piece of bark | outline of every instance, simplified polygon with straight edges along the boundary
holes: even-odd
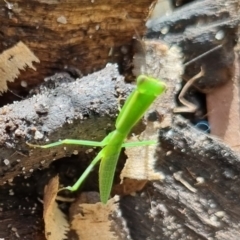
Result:
[[[206,95],[208,114],[208,120],[211,127],[211,133],[216,136],[220,138],[225,142],[233,149],[239,152],[240,150],[240,123],[239,125],[240,117],[240,111],[239,109],[240,105],[239,96],[240,98],[239,89],[239,63],[240,65],[239,58],[239,53],[236,53],[235,68],[235,76],[225,85],[215,89],[209,94]]]
[[[238,166],[238,156],[234,156],[230,150],[230,157],[227,156],[229,149],[221,144],[216,149],[215,153],[217,157],[214,161],[215,165],[211,164],[213,160],[207,157],[208,151],[204,156],[206,157],[202,171],[207,171],[207,175],[213,175],[213,180],[211,178],[211,188],[206,191],[208,195],[203,191],[204,201],[200,202],[205,207],[203,210],[207,217],[211,214],[215,217],[220,218],[225,218],[225,212],[218,211],[214,216],[211,210],[219,210],[214,207],[215,201],[211,206],[211,201],[207,199],[214,200],[219,198],[225,206],[231,215],[230,221],[226,220],[222,225],[221,229],[216,226],[212,226],[216,219],[211,219],[210,223],[198,218],[199,213],[192,202],[190,202],[193,193],[183,185],[180,181],[173,177],[173,173],[179,173],[183,168],[183,173],[182,178],[191,184],[195,183],[190,171],[188,175],[184,174],[186,170],[185,165],[189,162],[186,160],[190,159],[189,164],[193,167],[201,167],[202,159],[201,147],[196,158],[195,149],[190,145],[196,141],[201,143],[203,140],[195,135],[191,127],[179,132],[179,138],[175,138],[176,134],[174,133],[171,138],[172,131],[163,131],[162,134],[167,133],[166,136],[170,139],[163,149],[169,150],[173,151],[172,160],[163,162],[163,166],[168,174],[170,170],[170,178],[166,173],[167,185],[156,185],[152,188],[146,188],[141,197],[127,197],[121,201],[125,207],[125,216],[132,236],[134,236],[138,239],[147,239],[150,235],[154,239],[158,237],[161,239],[187,239],[206,239],[218,237],[217,239],[236,239],[238,235],[237,225],[239,221],[238,216],[238,187],[237,183],[238,167],[236,167],[237,174],[235,174],[235,165]],[[184,151],[177,146],[189,139],[189,155],[184,155]],[[229,168],[225,168],[221,176],[222,167],[221,163],[226,161]],[[183,133],[190,130],[190,133],[187,137]],[[185,194],[188,190],[191,194],[186,194],[184,199],[181,194]],[[207,151],[208,147],[204,145],[203,150]],[[226,188],[229,190],[229,196],[226,191],[223,193]],[[217,198],[214,194],[217,187]],[[201,231],[199,234],[198,226],[200,226]],[[235,213],[231,211],[233,205]],[[195,11],[200,11],[196,6]],[[223,183],[223,188],[218,182]],[[206,168],[210,165],[210,171]],[[216,6],[221,3],[217,1]],[[194,11],[194,6],[190,12]],[[173,130],[177,127],[173,125]],[[202,179],[198,179],[200,184]],[[131,200],[135,200],[132,205]],[[131,215],[126,218],[126,214]],[[235,188],[237,193],[234,195]],[[202,36],[208,36],[203,33]],[[194,189],[198,187],[193,185]],[[224,227],[226,222],[227,228]],[[205,6],[209,6],[210,2]],[[181,36],[181,32],[177,36]],[[160,195],[156,195],[159,191]],[[20,220],[24,221],[24,218]],[[227,226],[233,226],[232,228]]]
[[[240,9],[236,0],[228,1],[227,5],[224,1],[213,2],[208,0],[203,1],[195,1],[176,10],[170,16],[166,16],[157,19],[149,20],[147,24],[149,28],[147,35],[157,37],[169,43],[178,44],[182,47],[184,57],[186,62],[190,61],[201,54],[221,45],[222,47],[208,54],[185,66],[184,80],[188,80],[203,69],[205,75],[198,79],[194,85],[198,90],[206,93],[207,103],[207,116],[212,134],[221,138],[227,143],[238,151],[240,138],[239,133],[239,98],[239,81],[238,64],[239,66],[238,53],[239,46],[236,44],[239,37],[238,26],[240,20],[239,15]]]
[[[20,41],[16,45],[0,54],[0,67],[1,65],[0,72],[1,76],[0,87],[0,95],[4,92],[8,90],[7,83],[8,82],[14,82],[14,81],[20,74],[20,70],[24,70],[27,68],[31,68],[34,70],[36,70],[34,66],[33,67],[33,62],[39,62],[39,59],[29,50],[27,46]]]
[[[161,174],[165,175],[165,179],[161,182],[158,181],[148,185],[143,193],[139,194],[134,197],[128,196],[122,199],[121,204],[123,215],[126,219],[133,239],[147,239],[145,238],[158,239],[213,239],[222,240],[227,239],[232,240],[239,239],[239,226],[240,218],[239,214],[240,190],[238,176],[240,173],[240,156],[235,153],[221,141],[196,129],[190,125],[180,117],[176,117],[173,122],[173,126],[161,129],[159,136],[160,144],[158,152],[158,162],[156,168]]]
[[[124,98],[131,91],[133,87],[124,83],[123,77],[119,75],[116,65],[108,65],[104,70],[95,73],[71,83],[64,83],[54,89],[47,89],[43,92],[23,101],[8,105],[0,109],[0,130],[1,134],[0,139],[1,163],[0,171],[1,175],[0,183],[12,178],[20,174],[27,174],[37,168],[48,165],[51,161],[73,154],[74,151],[79,151],[82,146],[71,145],[63,147],[63,146],[48,149],[32,148],[26,145],[26,141],[33,143],[45,144],[67,138],[76,139],[98,140],[101,141],[108,131],[114,128],[114,124],[115,118],[118,112],[118,98]]]
[[[71,206],[69,212],[70,212],[69,216],[71,223],[71,229],[75,231],[80,239],[88,240],[89,239],[110,240],[123,240],[127,239],[131,240],[128,229],[124,219],[121,215],[121,211],[119,208],[119,197],[116,196],[108,201],[107,204],[102,204],[100,201],[99,193],[95,192],[89,192],[87,193],[82,193]]]
[[[202,1],[195,1],[175,10],[172,14],[159,18],[147,21],[148,30],[147,35],[150,38],[159,38],[169,44],[177,44],[182,48],[185,63],[204,53],[205,53],[217,46],[222,45],[220,49],[214,51],[186,66],[184,76],[185,79],[189,79],[200,72],[201,66],[206,74],[198,80],[195,85],[204,92],[208,92],[212,89],[229,81],[234,74],[234,60],[235,56],[234,51],[234,47],[238,39],[239,9],[237,0],[231,0],[227,2],[223,0],[218,1],[204,0]]]
[[[169,46],[161,41],[157,40],[150,40],[146,39],[146,40],[141,41],[141,50],[146,50],[140,52],[134,56],[135,67],[134,70],[135,75],[143,74],[160,79],[166,83],[167,87],[166,91],[153,102],[146,112],[144,117],[146,124],[144,131],[136,137],[129,137],[129,140],[135,142],[139,139],[150,140],[157,140],[157,132],[160,127],[165,126],[171,126],[172,122],[173,109],[175,106],[175,98],[180,86],[180,78],[183,70],[182,61],[182,55],[180,49],[175,46]],[[161,179],[161,174],[155,172],[154,166],[156,161],[155,155],[156,145],[151,146],[141,146],[132,148],[128,148],[124,151],[127,156],[127,160],[120,175],[121,183],[122,184],[115,186],[113,192],[122,195],[120,196],[140,191],[144,186],[147,181]]]
[[[20,40],[24,42],[29,48],[40,60],[40,64],[36,65],[37,71],[28,71],[23,73],[13,84],[9,85],[12,90],[24,90],[20,86],[21,79],[27,83],[29,89],[42,81],[44,77],[51,75],[57,71],[61,71],[65,68],[71,72],[79,72],[83,74],[87,74],[103,68],[109,61],[122,63],[125,58],[125,64],[130,63],[129,54],[129,48],[135,31],[142,35],[145,29],[144,20],[147,17],[152,0],[126,1],[117,1],[103,0],[97,1],[86,0],[80,1],[76,0],[66,1],[53,0],[49,1],[43,0],[39,0],[27,2],[24,0],[17,0],[13,2],[9,1],[0,1],[0,22],[2,23],[0,34],[0,52],[14,45]]]
[[[52,178],[46,186],[45,185],[44,192],[44,197],[43,201],[44,207],[43,215],[45,226],[45,236],[47,240],[64,239],[68,239],[67,235],[70,230],[70,226],[67,220],[67,216],[60,209],[56,201],[57,196],[59,187],[59,177],[57,176],[53,178]]]
[[[234,240],[239,238],[239,195],[240,191],[238,177],[240,169],[240,156],[219,140],[199,131],[182,119],[176,118],[171,126],[160,130],[160,143],[158,154],[159,161],[156,167],[165,178],[162,182],[157,182],[146,187],[143,193],[139,194],[134,197],[128,196],[122,199],[121,205],[133,239],[144,239],[148,238],[159,239],[229,239]],[[184,58],[188,61],[220,44],[224,45],[221,50],[207,55],[187,67],[185,77],[189,79],[200,71],[200,67],[204,65],[205,75],[198,83],[197,87],[208,93],[213,89],[226,83],[234,76],[234,64],[235,56],[234,47],[238,38],[239,9],[237,1],[228,1],[226,6],[224,1],[204,1],[196,1],[179,9],[174,11],[171,15],[152,21],[149,26],[148,37],[157,37],[169,43],[180,45],[183,50]],[[220,31],[223,30],[223,39],[219,38]]]

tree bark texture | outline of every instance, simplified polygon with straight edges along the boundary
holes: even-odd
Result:
[[[52,164],[48,170],[37,170],[49,164],[52,159],[56,159],[72,154],[76,150],[84,155],[83,149],[70,146],[46,150],[28,149],[24,141],[55,141],[61,138],[101,139],[109,131],[114,128],[113,124],[117,111],[118,97],[126,96],[132,88],[118,81],[122,79],[114,69],[107,68],[77,82],[72,82],[71,78],[65,74],[54,76],[64,82],[54,89],[44,88],[40,95],[2,108],[1,113],[1,182],[8,181],[1,189],[1,214],[0,237],[7,239],[18,239],[18,235],[27,239],[45,239],[42,234],[41,205],[36,199],[36,195],[41,196],[43,185],[52,173],[67,171],[70,177],[75,174],[72,160],[66,160],[62,166]],[[239,164],[240,160],[239,153],[234,151],[221,140],[196,129],[180,116],[171,116],[170,124],[160,129],[156,168],[165,177],[163,181],[149,183],[142,192],[135,195],[123,197],[119,203],[132,239],[136,240],[155,239],[232,240],[239,239],[239,198],[240,192],[238,180],[240,168]],[[41,81],[35,76],[45,76],[64,67],[80,69],[83,74],[91,72],[104,66],[109,59],[116,60],[119,56],[111,53],[119,53],[122,45],[129,43],[134,31],[134,26],[142,33],[141,20],[133,20],[144,16],[149,1],[127,2],[123,7],[123,3],[104,1],[98,2],[83,1],[81,7],[74,1],[63,2],[57,1],[36,1],[28,3],[18,0],[12,9],[6,8],[6,3],[2,3],[0,17],[3,23],[0,37],[2,41],[0,46],[3,50],[20,40],[27,44],[41,61],[37,68],[37,72],[24,72],[12,87],[18,89],[20,79],[27,79],[30,87]],[[158,18],[147,22],[147,37],[160,39],[171,45],[177,45],[182,48],[185,65],[184,80],[190,78],[204,68],[205,74],[196,84],[196,88],[208,94],[227,83],[238,74],[235,66],[239,64],[238,26],[239,22],[239,4],[237,0],[223,1],[202,0],[192,2],[174,10],[171,15]],[[96,172],[89,186],[83,186],[87,190],[97,190],[97,176]],[[217,50],[209,53],[192,62],[190,60],[220,45]],[[91,160],[92,156],[88,153],[84,158]],[[168,69],[166,64],[161,70]],[[66,77],[71,82],[66,84]]]
[[[129,55],[126,54],[130,46],[133,35],[137,32],[142,36],[144,29],[144,20],[147,16],[152,0],[126,1],[111,1],[107,0],[95,1],[78,0],[60,1],[56,0],[44,1],[46,0],[32,1],[17,0],[13,2],[1,1],[0,6],[0,19],[1,23],[0,40],[0,51],[7,49],[20,41],[24,42],[34,53],[40,59],[40,64],[36,65],[37,71],[30,70],[23,72],[19,78],[10,87],[19,90],[21,80],[27,81],[29,88],[41,82],[44,78],[64,69],[80,74],[86,74],[101,69],[109,62],[121,62],[125,56],[126,63],[131,59],[126,59]]]

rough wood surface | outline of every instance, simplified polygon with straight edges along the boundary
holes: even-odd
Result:
[[[158,162],[156,168],[166,176],[163,182],[155,182],[147,186],[144,192],[134,197],[125,197],[122,202],[123,215],[128,220],[129,228],[132,229],[132,239],[145,239],[149,238],[154,239],[195,239],[193,240],[215,239],[219,240],[228,239],[234,240],[240,238],[239,231],[239,194],[240,190],[238,177],[240,173],[240,156],[235,153],[222,142],[215,138],[205,134],[192,127],[186,121],[179,117],[174,119],[173,126],[166,128],[160,130],[159,139],[161,143],[158,153]]]
[[[23,41],[33,52],[40,59],[40,64],[36,65],[37,71],[30,70],[22,73],[15,83],[10,85],[12,89],[19,90],[21,80],[25,80],[30,88],[43,80],[43,78],[65,68],[71,71],[86,74],[103,68],[107,62],[122,62],[125,57],[126,65],[130,61],[127,57],[128,49],[136,30],[141,36],[145,28],[144,21],[147,17],[152,0],[111,1],[107,0],[96,1],[86,0],[81,1],[77,0],[72,0],[64,1],[54,0],[46,1],[44,0],[34,1],[17,0],[13,2],[9,1],[0,1],[0,20],[1,24],[0,37],[0,52],[14,45],[19,41]]]
[[[223,143],[215,138],[197,130],[182,118],[174,118],[169,122],[173,124],[164,128],[158,133],[161,144],[158,151],[158,161],[156,169],[165,175],[165,181],[151,183],[140,193],[135,196],[124,197],[120,202],[123,214],[132,239],[144,240],[149,238],[154,239],[184,239],[232,240],[239,239],[239,198],[240,192],[238,178],[240,169],[239,162],[239,156]],[[204,65],[206,72],[206,82],[197,86],[205,92],[229,80],[229,76],[234,76],[233,64],[234,60],[234,47],[238,38],[239,9],[238,1],[205,1],[195,1],[191,4],[178,9],[169,16],[157,20],[156,30],[150,24],[148,36],[159,37],[171,44],[179,44],[183,49],[184,59],[188,61],[220,44],[224,45],[221,49],[208,55],[193,63],[186,70],[185,75],[187,80],[199,71],[200,66]],[[26,239],[44,239],[42,233],[41,210],[41,204],[36,202],[36,196],[41,196],[42,186],[52,171],[56,173],[56,169],[71,175],[68,165],[75,160],[68,160],[61,167],[42,171],[35,170],[31,177],[27,179],[23,176],[17,177],[11,182],[1,187],[0,200],[2,210],[1,214],[0,237],[7,239],[18,239],[17,235]],[[220,30],[224,31],[223,38],[216,37]],[[166,34],[160,33],[161,28],[164,32],[166,26],[170,28]],[[97,173],[91,180],[97,185]],[[3,168],[7,167],[2,158]],[[10,173],[11,168],[4,170]],[[45,109],[39,108],[39,113]],[[87,190],[93,190],[91,185]],[[44,3],[47,9],[49,5]],[[56,134],[55,139],[60,138]]]
[[[66,81],[53,89],[46,89],[40,93],[30,98],[4,107],[0,109],[0,130],[1,134],[0,139],[2,166],[0,167],[1,177],[0,183],[12,178],[22,173],[28,173],[37,167],[46,166],[54,159],[58,159],[71,154],[79,149],[79,146],[74,146],[51,148],[49,150],[37,149],[32,149],[26,145],[26,141],[40,143],[52,142],[67,138],[77,139],[100,140],[106,135],[106,132],[114,128],[114,120],[118,110],[118,98],[123,98],[132,90],[132,85],[125,85],[123,79],[119,74],[116,65],[109,65],[105,69],[73,82],[69,83],[72,79],[61,74],[57,75],[51,79],[55,85],[57,80],[61,80]],[[51,85],[50,80],[47,84]]]
[[[161,183],[157,182],[147,186],[144,192],[134,197],[125,197],[122,201],[123,214],[127,220],[129,228],[132,229],[131,235],[133,239],[183,239],[239,239],[239,189],[238,177],[240,158],[238,154],[219,140],[198,131],[182,119],[177,118],[172,121],[172,126],[161,129],[159,139],[161,144],[158,153],[159,161],[156,167],[160,172],[165,174],[165,180]],[[197,1],[176,10],[170,15],[148,22],[148,37],[157,37],[171,44],[178,44],[182,47],[185,61],[186,62],[222,43],[222,48],[205,56],[186,66],[184,78],[189,79],[200,71],[200,67],[204,68],[205,76],[198,81],[196,85],[199,89],[209,94],[217,88],[236,77],[237,84],[233,87],[239,88],[238,77],[234,64],[239,65],[239,62],[235,63],[235,53],[239,53],[236,44],[239,37],[238,27],[239,19],[239,1],[220,1],[214,2],[206,0],[204,1]],[[215,119],[223,117],[216,114]],[[212,105],[221,108],[221,104]],[[227,126],[233,130],[236,126]],[[227,120],[224,124],[231,124]]]
[[[211,133],[216,136],[217,136],[226,142],[233,149],[238,152],[240,152],[240,126],[239,121],[240,117],[240,113],[239,109],[240,105],[240,97],[239,90],[240,92],[239,83],[240,79],[239,64],[240,64],[239,59],[239,52],[240,51],[236,50],[235,69],[235,73],[232,79],[222,86],[213,90],[210,94],[207,94],[208,119],[211,124]],[[237,50],[239,45],[237,45],[236,48]]]
[[[172,14],[159,18],[147,21],[147,25],[148,29],[147,36],[151,38],[159,38],[170,44],[178,44],[182,48],[184,55],[184,62],[186,63],[202,54],[207,52],[217,46],[222,45],[222,48],[215,51],[186,66],[184,77],[187,80],[198,73],[201,67],[205,70],[205,75],[196,82],[197,87],[203,91],[208,92],[212,89],[222,85],[231,79],[234,73],[234,47],[236,44],[238,37],[239,11],[239,2],[235,0],[226,1],[222,0],[215,2],[208,0],[201,1],[193,1],[193,3],[183,6],[175,10]]]
[[[0,237],[14,240],[16,235],[24,239],[37,239],[33,236],[37,236],[43,239],[42,230],[42,223],[41,214],[42,206],[37,200],[37,195],[42,199],[43,188],[50,177],[58,172],[54,166],[41,172],[38,169],[46,167],[51,162],[55,159],[59,159],[71,155],[78,155],[81,149],[79,146],[71,146],[52,148],[48,150],[37,149],[31,148],[26,145],[26,141],[40,143],[51,142],[66,138],[94,140],[101,140],[114,126],[114,121],[118,111],[119,98],[124,99],[129,93],[133,89],[133,85],[125,84],[122,76],[119,75],[117,66],[109,64],[105,69],[75,81],[66,74],[58,74],[48,79],[44,86],[39,89],[34,89],[33,92],[41,92],[34,95],[30,98],[1,108],[0,126],[1,130],[1,185],[7,180],[7,184],[1,187],[0,201],[3,212],[1,215],[2,223],[0,229]],[[60,172],[68,172],[65,178],[79,177],[79,172],[87,166],[88,160],[84,164],[83,158],[91,160],[94,155],[90,153],[88,158],[83,154],[79,154],[79,159],[83,162],[81,168],[76,159],[68,160],[64,165],[60,165]],[[31,229],[25,228],[26,223]],[[13,220],[6,221],[7,217]],[[27,217],[24,221],[24,216]],[[16,217],[18,215],[23,217]]]

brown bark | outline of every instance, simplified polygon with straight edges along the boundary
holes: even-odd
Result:
[[[159,159],[156,167],[165,177],[162,183],[156,182],[148,185],[143,194],[133,197],[126,197],[122,202],[123,216],[128,219],[129,227],[132,231],[133,239],[144,239],[148,237],[152,239],[196,239],[230,239],[234,240],[239,238],[239,185],[238,181],[239,169],[239,154],[214,137],[199,132],[181,118],[174,118],[171,126],[161,129],[159,134],[160,148],[157,155]],[[230,81],[236,77],[234,88],[239,88],[239,78],[234,65],[239,65],[235,56],[238,52],[239,46],[235,44],[239,34],[238,30],[239,16],[239,1],[228,1],[227,6],[225,1],[214,2],[207,0],[203,1],[196,1],[177,10],[171,15],[148,22],[148,37],[158,37],[172,44],[178,44],[182,47],[186,62],[222,43],[222,50],[210,53],[187,66],[185,70],[185,78],[189,79],[200,71],[201,66],[204,70],[206,75],[197,81],[196,87],[209,94]],[[237,126],[230,126],[229,116],[214,115],[215,120],[224,118],[226,120],[219,130],[224,132],[226,127],[234,131]],[[221,104],[216,103],[217,99],[212,99],[212,107],[221,109]],[[222,39],[218,39],[218,34],[221,29],[224,33]],[[167,27],[167,34],[160,31]],[[210,127],[216,123],[212,120]],[[228,105],[224,97],[223,102]],[[237,112],[237,108],[230,111]],[[207,114],[214,114],[213,110]],[[225,115],[230,112],[225,111]],[[235,123],[240,121],[235,119]]]
[[[62,176],[61,180],[68,181],[73,178],[78,178],[79,176],[93,156],[91,153],[85,155],[82,147],[75,145],[62,146],[48,149],[32,148],[26,145],[26,141],[33,143],[43,144],[47,141],[52,142],[67,138],[78,139],[82,139],[100,141],[114,126],[115,117],[118,113],[119,98],[124,99],[134,87],[124,83],[123,77],[119,75],[116,65],[108,65],[105,69],[78,80],[74,81],[68,74],[57,74],[52,77],[39,89],[33,90],[40,92],[30,98],[4,107],[0,109],[1,113],[0,123],[1,133],[1,184],[7,181],[1,188],[0,200],[3,211],[1,217],[2,223],[0,229],[0,237],[8,239],[14,239],[18,237],[28,239],[44,239],[42,232],[42,205],[38,202],[37,197],[42,198],[43,188],[51,177],[58,173]],[[52,165],[47,169],[39,171],[53,161],[71,155],[78,155],[79,162],[76,157],[68,160],[63,164]],[[96,188],[94,180],[92,185]]]
[[[40,64],[36,65],[37,71],[30,70],[22,73],[21,77],[17,79],[14,84],[11,84],[11,88],[19,90],[19,84],[21,80],[25,80],[30,88],[43,80],[43,78],[65,68],[85,74],[98,70],[104,67],[107,62],[121,62],[128,49],[136,30],[142,36],[144,29],[144,20],[147,16],[152,0],[126,1],[111,1],[107,0],[95,1],[79,1],[75,0],[67,1],[45,1],[41,0],[37,1],[31,1],[17,0],[13,2],[1,1],[0,6],[1,9],[0,14],[1,30],[0,35],[0,51],[7,49],[20,41],[24,42],[34,53],[40,59]]]
[[[132,89],[132,85],[124,85],[123,78],[118,75],[117,65],[109,65],[105,69],[73,82],[69,83],[72,79],[66,74],[59,74],[52,77],[47,83],[50,87],[54,83],[54,89],[50,89],[42,86],[43,90],[40,94],[34,95],[30,98],[1,108],[0,130],[1,134],[0,140],[1,146],[1,156],[3,160],[2,165],[0,168],[1,176],[0,184],[22,173],[26,174],[41,166],[46,166],[52,161],[72,154],[74,150],[79,150],[79,147],[70,145],[64,148],[62,146],[48,149],[32,148],[26,145],[26,141],[38,144],[44,144],[68,138],[73,139],[85,139],[95,141],[101,140],[106,134],[106,132],[114,128],[114,120],[118,110],[118,98],[124,98],[128,92]],[[57,81],[63,81],[59,84]]]
[[[138,194],[134,197],[128,196],[121,199],[121,208],[132,239],[218,239],[239,240],[239,188],[238,177],[240,173],[239,156],[223,143],[213,137],[194,129],[190,124],[181,118],[171,118],[172,108],[159,111],[170,113],[170,125],[163,127],[159,134],[160,147],[157,153],[158,159],[156,169],[166,177],[162,182],[149,183],[142,193]],[[201,66],[205,66],[205,76],[196,86],[206,92],[210,92],[214,88],[222,85],[234,76],[234,47],[238,38],[239,9],[238,1],[214,1],[205,0],[194,2],[175,11],[170,15],[149,23],[148,37],[157,37],[173,45],[177,43],[182,47],[186,62],[222,43],[222,48],[218,51],[209,54],[188,66],[184,74],[187,79],[199,72]],[[31,31],[44,33],[43,38],[50,42],[47,46],[38,41],[39,35],[31,43],[31,38],[27,37],[27,44],[42,61],[41,66],[38,70],[41,74],[50,73],[53,65],[57,69],[69,63],[75,66],[79,66],[80,60],[76,60],[77,64],[69,58],[80,52],[84,60],[80,69],[84,73],[89,72],[105,64],[108,57],[106,52],[100,54],[101,48],[105,49],[102,40],[96,41],[100,47],[91,56],[87,56],[85,43],[91,42],[94,50],[94,40],[88,40],[90,32],[85,29],[86,38],[83,37],[84,27],[82,29],[81,41],[76,44],[65,40],[71,39],[72,31],[64,30],[66,26],[55,22],[54,28],[48,27],[47,22],[51,25],[50,19],[55,19],[64,14],[54,13],[60,5],[65,7],[70,14],[71,10],[61,3],[54,5],[47,4],[42,2],[35,5],[35,12],[47,13],[44,20],[41,13],[37,23],[29,20],[29,8],[32,12],[33,6],[30,2],[28,8],[23,9],[25,24],[35,27],[19,31],[17,40],[23,40],[23,36],[30,36]],[[36,195],[40,193],[48,175],[56,172],[56,166],[51,165],[48,172],[35,170],[31,178],[17,177],[8,185],[4,185],[1,189],[1,201],[2,205],[0,237],[8,239],[15,239],[17,234],[28,239],[43,239],[41,224],[37,223],[41,217],[41,205],[35,201]],[[53,136],[52,140],[62,139],[67,136],[78,137],[79,133],[74,121],[73,128],[60,128]],[[108,42],[112,33],[117,44],[127,39],[126,35],[119,34],[123,21],[118,20],[122,23],[113,29],[105,27],[104,32],[108,29],[110,33],[102,34]],[[10,168],[3,164],[2,169],[6,168],[7,177],[14,176],[19,172],[18,165],[27,166],[29,170],[36,167],[25,160]],[[64,172],[71,176],[75,174],[72,160],[68,160],[60,167],[60,175]],[[106,122],[100,113],[98,121],[99,126],[95,129],[100,129],[99,140],[104,134]],[[50,159],[64,156],[65,152],[61,148],[48,150],[55,156],[46,156]],[[2,37],[9,45],[11,36],[17,36],[16,32],[4,26],[7,35]],[[97,174],[84,187],[88,190],[97,189]],[[168,69],[168,65],[162,68],[157,74],[172,73],[174,69]],[[10,27],[9,21],[17,21],[12,25],[17,26],[19,19],[14,18],[10,20],[5,17],[5,25]],[[14,139],[11,134],[5,136],[11,140],[9,147],[13,147]],[[168,26],[169,30],[167,34],[159,33],[162,28]],[[224,38],[216,37],[220,30],[224,30]],[[14,133],[15,128],[11,129],[12,123],[7,127],[8,133]],[[38,110],[38,115],[46,114],[41,106]],[[100,89],[104,82],[99,82],[95,85]],[[54,18],[46,12],[51,8]],[[31,160],[39,165],[40,158]],[[39,154],[38,150],[33,150],[34,157]],[[174,104],[175,91],[170,102]],[[176,78],[163,76],[163,78],[174,80]],[[86,133],[88,140],[92,129]],[[108,111],[112,112],[112,106],[107,106]],[[63,48],[68,54],[60,54]],[[117,102],[114,96],[114,105],[116,110]],[[88,110],[91,103],[85,102]],[[88,65],[92,60],[94,68]],[[38,23],[40,30],[34,29]],[[28,129],[32,123],[32,119],[28,123]],[[153,70],[158,68],[152,63]],[[8,153],[3,159],[10,158]],[[108,92],[115,91],[114,86]],[[45,116],[41,116],[37,121],[41,120]],[[52,52],[46,52],[50,47]],[[55,40],[54,44],[49,40]],[[20,142],[24,143],[24,137]],[[77,8],[72,5],[71,9]],[[150,69],[147,73],[152,74]],[[100,55],[103,59],[96,57]],[[155,63],[160,63],[159,59]]]
[[[159,139],[161,143],[158,153],[158,161],[156,167],[166,178],[161,182],[155,182],[148,185],[143,193],[133,197],[127,196],[121,201],[123,214],[126,219],[132,232],[133,239],[144,239],[148,238],[156,239],[156,236],[161,236],[160,239],[210,239],[239,239],[239,194],[240,190],[238,177],[240,169],[240,157],[222,142],[195,129],[180,117],[175,118],[172,126],[160,130]]]
[[[239,11],[239,2],[235,0],[231,0],[227,2],[222,0],[215,2],[208,0],[202,1],[194,1],[194,3],[186,5],[178,9],[171,15],[166,16],[162,18],[151,20],[147,23],[147,36],[151,38],[159,38],[170,44],[176,44],[182,47],[184,55],[184,62],[187,64],[185,70],[184,77],[187,80],[198,73],[201,67],[204,68],[205,73],[204,77],[200,78],[195,85],[203,91],[208,92],[217,87],[222,85],[231,79],[234,73],[234,61],[235,57],[233,48],[236,44],[238,37]],[[198,57],[202,54],[206,53],[215,47],[222,45],[220,49],[204,56],[190,64],[187,63],[197,57]],[[162,33],[162,29],[166,28],[168,29],[167,33]]]

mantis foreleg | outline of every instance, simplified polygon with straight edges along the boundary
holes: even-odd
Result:
[[[80,145],[84,146],[101,147],[105,147],[107,143],[105,138],[104,140],[99,142],[97,141],[80,140],[72,139],[66,139],[64,140],[63,140],[45,145],[40,145],[32,144],[27,142],[27,145],[31,146],[29,147],[45,148],[49,148],[62,145]],[[156,140],[144,140],[146,141],[130,142],[126,142],[122,144],[122,147],[128,148],[129,147],[133,147],[142,146],[158,144]]]

